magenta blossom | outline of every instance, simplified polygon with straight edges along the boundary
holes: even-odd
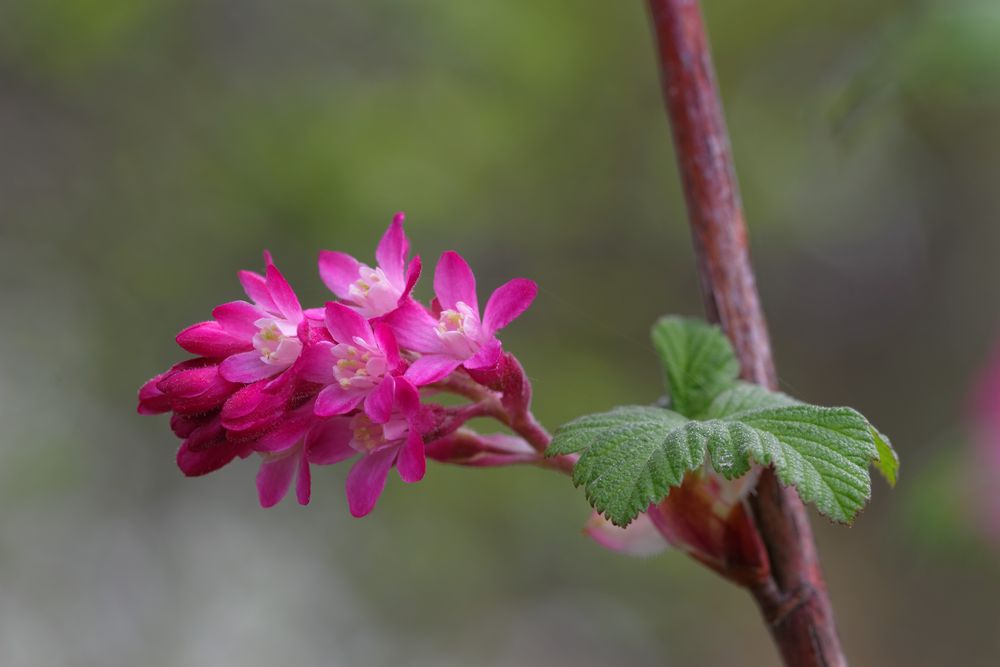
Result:
[[[238,456],[244,459],[252,453],[252,448],[246,443],[229,440],[218,415],[199,419],[173,420],[172,424],[176,434],[185,439],[176,454],[176,464],[187,477],[201,476],[222,468]]]
[[[662,552],[669,548],[670,544],[653,523],[649,514],[644,513],[639,515],[634,521],[624,528],[613,525],[611,521],[594,511],[584,528],[584,532],[602,546],[613,551],[635,556],[651,556]]]
[[[503,347],[495,334],[529,308],[537,293],[537,286],[533,281],[521,278],[514,279],[497,288],[490,297],[481,318],[478,304],[475,277],[465,260],[457,252],[449,251],[442,255],[436,268],[434,282],[436,301],[434,315],[411,299],[384,319],[392,325],[400,344],[423,354],[406,372],[406,377],[417,384],[430,384],[447,376],[460,365],[474,371],[494,368],[500,359]]]
[[[339,303],[330,302],[326,305],[325,324],[333,342],[322,340],[307,346],[299,374],[304,380],[325,386],[317,397],[315,413],[324,417],[349,413],[364,401],[364,409],[369,418],[384,422],[392,408],[394,397],[393,385],[382,381],[400,369],[403,364],[397,343],[390,328],[382,322],[371,323],[352,309]]]
[[[518,278],[496,289],[480,315],[474,276],[460,255],[445,252],[436,270],[434,285],[437,297],[429,311],[409,296],[422,268],[418,256],[411,259],[401,213],[396,215],[378,245],[374,269],[341,252],[323,252],[320,257],[320,276],[341,301],[303,310],[298,298],[265,251],[265,274],[243,271],[238,275],[249,300],[224,303],[213,310],[213,319],[186,328],[175,338],[181,347],[198,357],[181,362],[146,383],[139,391],[140,414],[171,413],[170,429],[183,441],[175,456],[178,467],[188,476],[204,475],[254,453],[261,458],[256,485],[261,506],[269,508],[282,500],[294,484],[299,504],[310,502],[311,467],[357,458],[347,477],[346,491],[351,514],[361,517],[372,511],[384,488],[389,471],[394,467],[405,483],[423,479],[427,455],[450,462],[485,466],[535,462],[538,449],[519,438],[499,434],[479,435],[461,428],[471,418],[488,415],[530,427],[533,422],[526,417],[531,388],[517,359],[502,350],[495,333],[522,313],[536,297],[535,283]],[[422,404],[419,387],[438,382],[437,390],[455,393],[472,401],[465,406]],[[453,378],[445,377],[463,365],[465,369]]]
[[[171,425],[176,435],[184,440],[177,454],[177,465],[188,476],[202,475],[224,466],[237,456],[246,457],[254,450],[252,441],[274,427],[289,409],[298,404],[294,376],[282,372],[294,364],[303,348],[295,330],[303,318],[301,307],[293,291],[265,251],[266,276],[248,271],[240,271],[240,280],[253,303],[238,301],[221,305],[213,310],[214,320],[196,324],[181,331],[175,339],[187,351],[202,356],[178,364],[145,384],[139,392],[139,413],[150,414],[173,411]]]
[[[248,383],[272,377],[290,367],[297,359],[303,347],[297,336],[297,328],[303,317],[303,312],[295,293],[273,263],[269,253],[265,253],[266,277],[250,271],[241,271],[239,275],[241,283],[253,303],[236,301],[220,305],[213,310],[214,320],[195,324],[178,334],[177,343],[187,351],[206,357],[226,357],[219,369],[221,375],[230,382]]]
[[[227,431],[229,439],[244,441],[254,440],[278,425],[289,411],[302,403],[304,398],[301,391],[301,387],[294,373],[289,371],[270,381],[259,381],[242,387],[229,398],[223,406],[221,412],[222,424]]]
[[[336,463],[354,454],[353,450],[344,451],[340,445],[347,432],[347,425],[339,419],[324,420],[314,417],[314,405],[312,401],[288,413],[282,424],[266,434],[254,443],[254,449],[260,453],[263,459],[258,472],[256,481],[260,505],[266,508],[277,504],[287,493],[293,479],[296,478],[296,498],[301,505],[309,504],[311,493],[311,477],[310,464],[325,465]]]
[[[352,416],[333,417],[324,424],[322,437],[328,457],[343,460],[360,452],[361,457],[352,467],[346,480],[346,493],[351,514],[356,517],[365,516],[373,510],[384,488],[389,470],[395,466],[401,479],[408,483],[420,481],[424,476],[426,464],[422,429],[420,425],[420,401],[418,392],[412,385],[388,375],[382,384],[393,389],[392,409],[384,420],[374,420],[362,411]]]
[[[395,310],[409,295],[420,274],[421,265],[419,257],[414,257],[407,267],[409,243],[403,229],[404,214],[400,212],[395,215],[392,222],[380,241],[375,254],[377,265],[374,269],[345,253],[334,251],[322,251],[319,258],[319,269],[321,278],[328,288],[342,301],[367,318],[376,318]]]
[[[220,408],[240,386],[228,381],[219,374],[218,360],[200,358],[186,361],[176,364],[169,370],[151,379],[140,389],[138,410],[140,414],[158,414],[170,411],[180,415],[200,415]]]

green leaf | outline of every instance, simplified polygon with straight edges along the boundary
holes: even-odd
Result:
[[[672,409],[688,417],[697,417],[705,410],[716,396],[735,382],[739,372],[739,365],[729,341],[721,330],[700,320],[670,316],[662,318],[655,323],[652,330],[652,341],[660,357],[664,368]]]
[[[665,497],[671,486],[679,485],[687,471],[700,467],[705,459],[704,444],[694,440],[690,445],[677,439],[668,440],[667,436],[686,423],[687,419],[678,413],[655,407],[627,406],[616,408],[609,412],[584,416],[562,426],[556,432],[545,455],[550,456],[583,452],[573,471],[574,486],[583,486],[590,504],[617,525],[625,526],[652,503]]]
[[[580,418],[559,428],[546,455],[582,453],[573,474],[574,485],[583,486],[590,504],[617,525],[625,526],[650,504],[662,500],[673,486],[679,485],[686,473],[703,465],[707,453],[716,472],[730,479],[746,474],[754,463],[773,466],[781,483],[795,487],[804,501],[814,504],[821,513],[836,521],[850,523],[869,498],[872,489],[867,466],[880,456],[868,421],[851,408],[826,408],[802,404],[786,404],[793,399],[779,396],[770,400],[786,402],[784,406],[734,412],[730,416],[695,422],[662,408],[630,406]],[[746,406],[738,400],[754,395],[759,403],[764,396],[742,384],[731,397],[720,396],[715,406]]]
[[[891,487],[895,486],[898,477],[899,459],[888,438],[873,426],[869,425],[874,443],[877,449],[878,455],[876,462],[876,467],[887,481]]]
[[[663,363],[672,408],[629,406],[576,419],[558,429],[545,455],[581,454],[572,474],[575,486],[582,486],[591,505],[615,524],[623,527],[651,504],[659,502],[692,471],[709,462],[718,473],[730,480],[745,474],[755,465],[772,466],[782,484],[795,486],[801,498],[835,521],[850,523],[871,496],[871,481],[868,470],[873,461],[891,485],[896,483],[899,461],[887,438],[851,408],[826,408],[804,404],[789,396],[737,380],[739,366],[728,340],[720,329],[690,318],[664,317],[653,326],[652,339]]]
[[[738,381],[733,387],[722,392],[714,399],[703,415],[705,419],[734,417],[744,413],[757,410],[783,407],[801,404],[801,402],[783,393],[771,391],[762,386]]]
[[[870,497],[872,487],[867,467],[878,455],[868,422],[861,414],[850,408],[827,408],[801,404],[740,414],[737,423],[752,431],[739,430],[743,440],[733,440],[733,448],[724,452],[719,447],[713,454],[713,463],[719,472],[729,477],[725,468],[720,469],[717,457],[723,453],[737,460],[743,455],[762,465],[772,465],[781,483],[795,487],[803,501],[814,504],[821,513],[836,521],[850,523]]]

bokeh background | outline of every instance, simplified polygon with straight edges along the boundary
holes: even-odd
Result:
[[[260,665],[766,665],[777,660],[749,597],[676,553],[640,561],[604,551],[579,532],[589,508],[566,479],[537,469],[467,470],[434,466],[418,486],[392,480],[375,513],[359,522],[345,510],[342,466],[316,472],[312,506],[257,507],[250,460],[193,481],[177,472],[167,420],[135,415],[136,387],[180,357],[173,334],[239,294],[236,270],[261,267],[261,249],[270,248],[306,303],[327,299],[314,267],[319,248],[339,248],[367,259],[394,210],[408,211],[408,232],[429,266],[443,249],[461,249],[477,270],[484,291],[514,276],[533,277],[543,289],[535,307],[504,335],[535,381],[537,414],[551,427],[586,411],[656,399],[661,384],[646,330],[662,312],[701,313],[692,253],[642,2],[575,0],[3,0],[0,4],[0,538],[0,664],[8,667]],[[969,391],[1000,334],[1000,48],[1000,5],[994,0],[705,1],[753,242],[754,256],[784,389],[816,403],[857,405],[892,436],[904,462],[896,491],[876,480],[872,504],[851,529],[814,520],[843,640],[855,665],[1000,664],[1000,554],[976,509],[993,487],[982,475],[966,418]]]

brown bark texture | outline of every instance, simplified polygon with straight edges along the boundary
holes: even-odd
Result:
[[[672,128],[697,259],[700,282],[708,317],[721,325],[735,346],[744,379],[775,389],[777,384],[769,337],[749,257],[747,231],[703,17],[697,0],[647,0],[657,46],[663,91]],[[749,504],[770,560],[771,576],[749,587],[786,665],[797,667],[844,667],[847,663],[841,649],[806,510],[794,489],[782,487],[771,470],[764,470]]]

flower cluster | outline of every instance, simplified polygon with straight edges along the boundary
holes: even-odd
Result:
[[[496,333],[530,307],[538,289],[533,281],[516,278],[496,289],[480,311],[473,272],[460,254],[448,251],[441,256],[434,274],[435,298],[428,308],[410,296],[422,270],[419,257],[410,258],[402,213],[396,215],[377,247],[374,268],[340,252],[322,251],[319,260],[320,278],[336,297],[321,308],[303,309],[294,291],[266,252],[264,275],[242,270],[238,277],[250,301],[224,303],[213,310],[213,319],[190,326],[177,334],[177,344],[194,356],[148,381],[139,391],[140,414],[172,413],[171,428],[183,442],[177,453],[177,464],[187,476],[203,475],[255,453],[261,460],[256,482],[260,502],[265,508],[280,502],[294,482],[299,503],[309,503],[312,465],[332,464],[358,456],[347,477],[346,490],[351,514],[361,517],[373,510],[393,466],[404,482],[418,482],[424,475],[427,449],[440,452],[436,458],[455,456],[455,443],[468,441],[459,428],[467,418],[488,413],[518,420],[527,410],[527,381],[514,357],[504,352]],[[449,388],[479,402],[463,408],[446,408],[424,400],[436,391]],[[524,457],[520,442],[509,452],[486,438],[483,445],[495,459]]]

